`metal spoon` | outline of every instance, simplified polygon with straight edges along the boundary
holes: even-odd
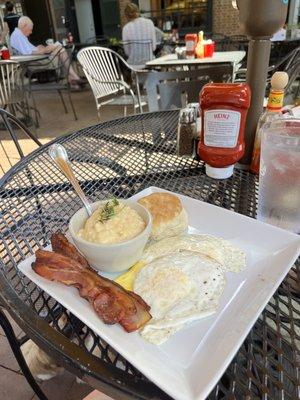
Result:
[[[61,170],[72,185],[75,191],[81,200],[89,216],[92,216],[92,211],[91,204],[82,190],[72,170],[67,153],[66,149],[62,145],[58,144],[53,144],[49,149],[49,154],[52,159],[58,167]]]

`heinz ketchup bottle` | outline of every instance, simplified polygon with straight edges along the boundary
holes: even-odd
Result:
[[[204,86],[200,94],[201,120],[201,131],[200,140],[198,146],[198,154],[201,160],[206,161],[206,174],[212,178],[221,179],[229,178],[233,173],[234,164],[243,157],[245,145],[244,140],[244,132],[247,113],[250,105],[251,95],[250,88],[247,84],[241,83],[237,84],[231,83],[209,83]]]
[[[197,34],[187,34],[185,35],[186,53],[186,58],[189,59],[194,59],[195,57],[195,50],[197,45],[197,41],[198,39]]]

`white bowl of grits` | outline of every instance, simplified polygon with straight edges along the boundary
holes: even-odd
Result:
[[[79,250],[86,258],[92,267],[99,270],[109,272],[118,272],[123,271],[129,268],[140,259],[150,234],[152,226],[152,219],[148,210],[138,203],[130,200],[124,200],[110,199],[112,200],[99,201],[92,204],[93,215],[88,218],[85,208],[83,207],[74,214],[69,223],[69,230],[75,244]]]

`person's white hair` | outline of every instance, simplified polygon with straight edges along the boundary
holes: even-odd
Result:
[[[25,16],[23,16],[19,18],[18,23],[18,27],[19,29],[23,29],[25,27],[30,25],[33,26],[33,22],[32,21],[29,17]]]

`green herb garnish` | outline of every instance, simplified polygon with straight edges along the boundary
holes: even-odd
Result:
[[[116,213],[115,207],[119,205],[119,202],[115,197],[113,198],[107,202],[105,204],[102,208],[100,212],[100,214],[99,221],[102,223],[112,218]]]

